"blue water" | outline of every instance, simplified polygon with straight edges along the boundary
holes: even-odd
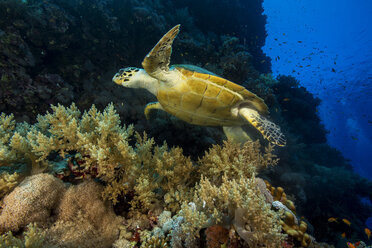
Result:
[[[322,100],[318,113],[329,133],[328,138],[329,144],[338,149],[350,160],[356,172],[365,177],[372,179],[372,168],[370,160],[372,149],[372,0],[343,0],[339,1],[333,0],[324,1],[320,0],[265,0],[264,5],[265,13],[268,17],[266,26],[268,34],[264,50],[272,59],[272,69],[274,75],[282,74],[294,76],[311,92]]]

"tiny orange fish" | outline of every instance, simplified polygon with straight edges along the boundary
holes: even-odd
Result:
[[[347,242],[347,244],[348,248],[356,248],[355,245],[349,242]]]
[[[290,98],[284,98],[283,101],[288,102],[286,101],[290,101]]]
[[[341,234],[341,237],[344,238],[346,237],[346,233],[345,232]]]
[[[344,218],[344,219],[341,220],[346,224],[350,226],[351,224],[352,223],[348,220]]]
[[[367,228],[364,229],[364,230],[368,238],[369,240],[371,235],[371,230]]]
[[[328,220],[328,222],[338,222],[337,218],[338,219],[339,218],[330,217]]]

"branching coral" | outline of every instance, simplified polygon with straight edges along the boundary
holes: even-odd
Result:
[[[142,139],[140,135],[136,134],[137,141],[136,150],[137,166],[135,168],[139,176],[136,182],[135,190],[138,194],[132,203],[140,204],[149,209],[157,200],[163,200],[162,196],[167,195],[168,203],[172,202],[169,197],[174,195],[175,191],[180,192],[180,194],[184,194],[183,189],[190,185],[192,185],[195,180],[192,174],[195,170],[190,158],[183,155],[181,148],[171,148],[170,150],[165,142],[162,146],[154,146],[153,138],[148,140],[145,134]],[[161,191],[156,196],[153,192],[157,189]],[[175,204],[173,209],[177,208]]]
[[[162,146],[155,146],[154,139],[148,139],[145,133],[142,138],[139,134],[134,135],[133,126],[120,126],[120,119],[111,103],[101,114],[94,106],[88,111],[82,114],[73,103],[69,108],[60,105],[52,107],[53,112],[38,116],[38,121],[34,126],[23,125],[21,131],[20,127],[16,126],[11,116],[1,115],[1,130],[4,134],[0,144],[3,148],[0,159],[8,164],[19,161],[27,163],[35,172],[35,168],[45,167],[49,155],[56,153],[63,157],[70,153],[80,155],[83,167],[88,171],[93,167],[97,169],[97,176],[107,184],[102,195],[116,203],[119,196],[134,190],[136,194],[132,202],[133,208],[148,210],[159,200],[163,200],[163,196],[167,193],[179,189],[193,183],[190,175],[196,170],[190,158],[184,156],[181,148],[169,148],[165,142]],[[136,142],[134,147],[129,145],[129,141],[134,138]],[[157,189],[158,193],[154,194]]]
[[[38,122],[33,126],[23,125],[23,129],[21,133],[20,128],[15,128],[12,116],[1,115],[2,126],[4,129],[8,126],[14,132],[7,132],[5,137],[2,141],[2,151],[0,155],[0,161],[5,164],[9,164],[13,162],[25,162],[34,170],[37,168],[44,167],[48,156],[53,153],[57,152],[63,157],[70,152],[81,154],[85,162],[84,166],[88,169],[93,166],[97,167],[99,177],[106,181],[114,183],[118,177],[115,173],[115,169],[122,167],[129,167],[134,164],[134,149],[128,144],[129,138],[133,133],[133,127],[120,126],[119,116],[114,111],[113,105],[109,105],[101,114],[94,106],[87,112],[82,115],[73,103],[70,108],[66,108],[61,105],[56,106],[52,106],[53,113],[49,113],[44,116],[38,116]],[[133,179],[128,179],[128,173],[120,174],[119,175],[126,178],[126,183],[134,183]],[[113,198],[122,192],[113,192]],[[125,187],[121,189],[124,191]]]
[[[197,162],[200,164],[199,171],[200,174],[208,176],[209,180],[217,184],[221,183],[223,175],[231,179],[238,179],[241,177],[245,177],[250,178],[255,173],[261,169],[268,167],[268,166],[277,164],[278,160],[273,152],[273,147],[269,145],[265,150],[265,153],[261,153],[259,141],[253,142],[247,142],[242,146],[231,141],[224,141],[223,146],[215,145]]]
[[[17,184],[18,183],[17,180],[19,176],[17,173],[10,174],[6,172],[4,172],[0,174],[0,199],[1,199],[14,188]]]
[[[213,185],[208,179],[203,177],[197,186],[193,201],[189,205],[183,204],[181,215],[186,219],[182,226],[185,233],[193,233],[185,239],[191,239],[196,236],[198,231],[202,228],[212,224],[221,223],[225,225],[233,225],[241,237],[252,247],[256,247],[259,245],[265,245],[268,247],[279,247],[286,236],[281,233],[280,218],[276,212],[270,209],[270,204],[267,204],[258,187],[255,178],[245,178],[241,177],[238,181],[234,179],[230,180],[224,175],[221,186]]]
[[[27,225],[27,229],[23,234],[24,240],[18,238],[13,236],[12,232],[8,232],[0,236],[0,247],[7,247],[28,248],[37,248],[44,247],[43,245],[44,243],[45,235],[42,230],[43,229],[38,228],[36,225],[31,223],[32,224]]]

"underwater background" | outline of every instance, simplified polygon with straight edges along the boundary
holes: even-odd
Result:
[[[29,0],[0,0],[0,195],[1,201],[0,224],[0,247],[42,247],[352,247],[370,247],[372,187],[372,171],[369,160],[372,149],[372,74],[372,36],[370,27],[372,7],[370,1],[218,0]],[[228,142],[221,128],[203,127],[189,124],[161,111],[153,111],[148,121],[143,114],[145,105],[157,99],[144,89],[127,89],[113,83],[112,78],[119,69],[130,66],[141,67],[142,60],[163,35],[176,24],[181,24],[181,30],[174,43],[171,64],[190,64],[199,66],[248,89],[263,99],[270,110],[270,119],[280,127],[287,139],[286,147],[270,147],[258,132],[252,134],[255,140],[241,147]],[[283,215],[272,206],[274,202],[281,202]]]

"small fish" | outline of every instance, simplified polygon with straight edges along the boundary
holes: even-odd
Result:
[[[348,248],[356,248],[355,245],[349,242],[347,242],[347,244]]]
[[[290,101],[290,98],[284,98],[283,101],[286,102]]]
[[[351,225],[351,222],[348,220],[344,218],[345,219],[342,219],[343,222],[349,226]]]
[[[332,72],[336,72],[337,71],[333,68],[332,67]]]
[[[328,219],[328,222],[338,222],[337,218],[338,219],[339,218],[331,217]]]
[[[364,229],[364,230],[368,238],[369,240],[371,236],[371,230],[367,228]]]
[[[298,41],[298,43],[302,43],[302,41]]]
[[[346,233],[345,232],[341,234],[341,237],[344,238],[346,237]]]
[[[261,60],[260,62],[261,64],[265,63],[265,60]]]

